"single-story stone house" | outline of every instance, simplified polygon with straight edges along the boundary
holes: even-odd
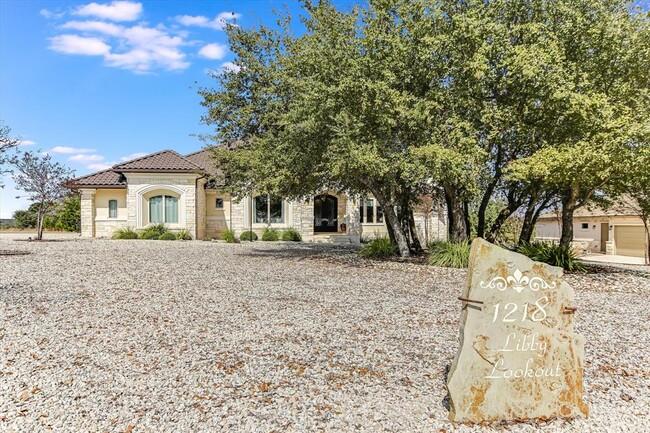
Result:
[[[266,194],[259,194],[235,200],[224,191],[223,176],[212,160],[209,149],[183,155],[171,150],[165,150],[113,166],[109,169],[71,180],[71,187],[81,192],[81,235],[87,237],[109,237],[119,228],[130,227],[137,230],[152,224],[163,223],[172,230],[187,229],[195,239],[217,239],[225,229],[233,230],[237,236],[251,229],[260,235],[267,226],[281,229],[294,228],[299,231],[305,241],[344,242],[357,242],[363,237],[385,236],[387,232],[383,213],[378,201],[371,196],[354,197],[332,191],[325,191],[309,199],[292,201]],[[416,215],[416,222],[422,240],[446,237],[444,213],[439,211]]]
[[[603,209],[597,206],[580,208],[575,211],[573,224],[574,236],[574,244],[576,248],[586,253],[599,253],[638,257],[644,257],[645,241],[645,230],[642,220],[634,211],[634,205],[630,199],[623,197],[618,204],[608,209]],[[536,225],[536,240],[559,241],[561,231],[560,212],[550,212],[540,216]]]

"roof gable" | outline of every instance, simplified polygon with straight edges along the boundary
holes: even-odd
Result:
[[[170,172],[189,172],[204,171],[203,167],[184,157],[172,150],[164,150],[159,152],[148,155],[113,166],[111,170],[119,172],[157,172],[161,171]]]
[[[223,173],[216,165],[211,156],[211,147],[183,156],[172,150],[165,150],[151,154],[115,165],[108,169],[73,179],[67,184],[72,188],[94,187],[115,188],[124,188],[127,183],[124,173],[144,173],[148,172],[163,173],[204,173],[215,179],[216,183],[221,185],[223,181]]]

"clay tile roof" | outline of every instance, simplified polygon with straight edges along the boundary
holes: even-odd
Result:
[[[203,167],[184,157],[172,150],[165,150],[116,165],[111,169],[118,172],[129,172],[134,171],[138,172],[155,171],[182,172],[189,172],[204,171]]]
[[[212,176],[218,176],[222,174],[220,169],[216,165],[212,157],[211,149],[210,147],[193,153],[188,154],[184,156],[187,159],[200,166],[204,169],[206,173]]]
[[[102,171],[70,180],[69,185],[73,188],[78,188],[86,186],[91,187],[99,186],[108,187],[118,187],[123,188],[126,184],[126,179],[119,173],[112,171],[112,169]]]

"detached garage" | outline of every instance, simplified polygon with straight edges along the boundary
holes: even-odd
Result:
[[[645,232],[643,226],[617,226],[614,227],[614,234],[615,254],[620,255],[638,257],[645,257],[644,253],[645,245]]]

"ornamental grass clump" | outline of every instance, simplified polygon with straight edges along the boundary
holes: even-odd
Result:
[[[192,240],[192,236],[188,229],[180,229],[176,234],[176,239],[179,240]]]
[[[302,239],[301,235],[297,230],[293,228],[289,228],[289,229],[283,231],[282,236],[282,240],[285,241],[299,242],[303,240]]]
[[[152,240],[156,240],[160,238],[164,234],[170,231],[162,224],[158,224],[147,227],[140,232],[139,237],[141,239]]]
[[[430,265],[442,267],[467,268],[469,264],[470,244],[466,241],[455,243],[443,241],[437,241],[429,245],[429,253],[427,261]]]
[[[256,233],[252,231],[249,230],[242,233],[239,238],[241,242],[242,241],[254,241],[258,239],[258,237]]]
[[[226,230],[222,232],[219,239],[228,243],[235,243],[236,241],[236,237],[234,231],[227,229]]]
[[[525,255],[533,260],[546,263],[553,266],[557,266],[569,271],[586,272],[585,266],[578,261],[578,257],[576,253],[571,247],[560,244],[544,242],[534,242],[530,243],[524,243],[516,248],[516,252]]]
[[[380,237],[369,241],[358,253],[360,257],[367,258],[386,258],[391,257],[397,255],[398,249],[391,241],[388,237]]]
[[[126,228],[121,228],[116,230],[113,234],[111,238],[114,239],[124,240],[127,239],[138,239],[138,233],[130,227],[124,227]]]
[[[262,235],[262,241],[278,241],[280,238],[280,234],[277,228],[270,228],[266,227]]]
[[[157,238],[160,240],[167,240],[165,241],[173,240],[177,240],[177,236],[173,233],[170,232],[166,232],[164,233]]]

